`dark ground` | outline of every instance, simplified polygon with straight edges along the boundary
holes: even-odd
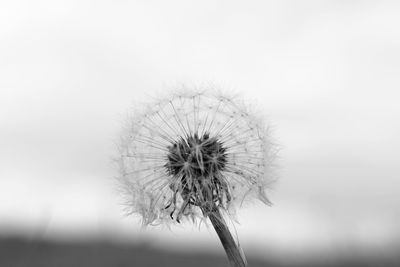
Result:
[[[159,250],[143,245],[121,244],[114,244],[108,241],[65,243],[67,242],[58,243],[46,241],[29,241],[18,238],[0,238],[0,267],[109,267],[124,267],[141,266],[145,267],[168,266],[181,267],[185,266],[202,267],[211,267],[216,266],[229,267],[228,261],[225,257],[206,253],[186,253],[170,252]],[[396,259],[380,258],[376,257],[347,259],[341,258],[334,260],[320,260],[311,262],[293,263],[289,264],[276,261],[267,262],[267,261],[248,256],[249,267],[259,267],[263,266],[274,267],[290,267],[295,266],[306,267],[329,266],[327,267],[349,266],[356,267],[367,266],[374,267],[387,266],[394,267],[400,266],[400,252]]]

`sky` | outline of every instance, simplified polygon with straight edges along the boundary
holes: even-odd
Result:
[[[398,222],[400,218],[400,166],[397,159],[400,146],[399,101],[400,71],[400,4],[394,1],[187,1],[6,1],[0,4],[0,234],[18,233],[26,236],[62,239],[105,236],[118,240],[147,242],[160,247],[171,247],[171,237],[181,250],[217,242],[212,230],[186,225],[173,230],[157,229],[140,230],[137,218],[123,217],[112,179],[116,173],[111,161],[125,114],[135,105],[183,84],[187,86],[214,87],[238,93],[252,105],[265,114],[275,140],[282,147],[277,160],[279,180],[268,193],[274,205],[270,208],[257,203],[237,213],[240,223],[236,229],[243,245],[261,253],[266,249],[280,253],[305,253],[316,250],[337,251],[351,249],[386,251],[398,248],[400,237]]]

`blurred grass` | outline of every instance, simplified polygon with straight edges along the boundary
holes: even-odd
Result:
[[[222,255],[207,254],[206,252],[192,253],[184,253],[165,251],[155,249],[144,244],[140,245],[126,244],[118,244],[106,241],[76,242],[56,242],[33,240],[11,237],[13,238],[0,238],[0,267],[7,267],[89,267],[123,267],[142,266],[146,267],[167,266],[181,267],[180,266],[206,267],[218,266],[225,267],[229,267],[227,259]],[[259,258],[252,257],[248,257],[249,267],[259,267],[263,266],[274,267],[291,267],[297,266],[306,267],[327,266],[331,267],[346,266],[358,267],[365,266],[391,266],[400,266],[400,256],[394,259],[374,257],[362,258],[358,257],[348,258],[341,258],[326,260],[316,255],[316,259],[308,262],[278,261],[266,261]]]

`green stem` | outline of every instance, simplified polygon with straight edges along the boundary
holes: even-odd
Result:
[[[235,241],[230,232],[228,227],[227,227],[226,223],[217,207],[215,207],[212,212],[208,215],[213,226],[224,248],[230,263],[232,267],[247,267],[247,262],[243,253],[241,249]]]

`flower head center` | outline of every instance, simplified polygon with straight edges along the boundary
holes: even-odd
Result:
[[[207,133],[200,137],[196,134],[180,139],[168,147],[168,160],[165,166],[169,174],[173,176],[190,175],[193,177],[211,177],[223,170],[224,170],[226,162],[226,150],[221,142],[215,137],[210,137]]]
[[[180,208],[177,217],[177,221],[179,221],[179,215],[185,212],[187,206],[195,205],[201,208],[203,212],[207,213],[212,211],[217,205],[221,205],[230,201],[229,189],[220,171],[224,171],[227,163],[227,158],[226,149],[220,141],[216,137],[211,137],[206,133],[200,137],[196,134],[185,138],[181,138],[168,147],[167,163],[163,166],[167,169],[167,173],[172,177],[170,187],[173,192],[171,203],[174,207],[171,213],[172,218],[176,205],[176,200],[178,195],[183,198],[184,203]]]

